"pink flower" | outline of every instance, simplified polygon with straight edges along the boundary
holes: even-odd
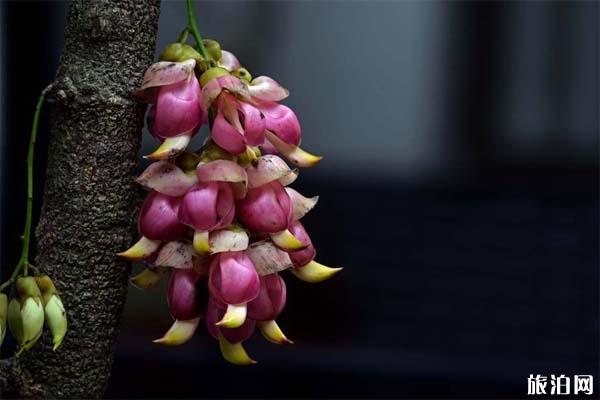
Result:
[[[307,264],[312,261],[315,257],[316,251],[309,236],[301,222],[295,221],[290,224],[289,230],[295,237],[308,246],[304,249],[296,251],[289,252],[289,256],[293,263],[297,267],[301,267]]]
[[[300,250],[289,252],[288,254],[294,266],[290,271],[300,279],[312,283],[320,282],[328,279],[343,269],[341,268],[332,268],[319,263],[314,260],[316,254],[316,250],[312,244],[311,240],[303,225],[299,221],[295,221],[290,224],[289,230],[296,238],[308,247]]]
[[[254,265],[250,258],[242,251],[236,252],[224,252],[214,256],[210,266],[208,287],[211,294],[216,300],[222,304],[227,306],[227,311],[219,324],[226,327],[233,328],[241,326],[246,318],[246,304],[258,296],[260,289],[260,281]]]
[[[250,319],[246,319],[239,327],[233,328],[227,328],[219,325],[219,321],[223,319],[223,310],[217,304],[212,297],[208,303],[206,315],[206,327],[211,336],[219,341],[221,353],[225,359],[231,363],[238,365],[249,365],[257,363],[250,358],[243,347],[242,343],[250,337],[255,330],[256,322]]]
[[[185,135],[194,134],[202,122],[204,117],[202,109],[200,105],[200,98],[201,90],[197,79],[193,73],[189,79],[170,85],[162,86],[158,92],[157,100],[153,107],[154,119],[150,119],[149,130],[159,137],[164,138],[169,138],[181,135]]]
[[[200,275],[192,269],[173,269],[169,281],[167,292],[167,299],[170,313],[175,320],[189,320],[200,317],[205,311],[201,301],[206,302],[208,295],[206,292],[206,284],[200,280]]]
[[[264,117],[258,109],[251,105],[245,102],[237,100],[234,96],[224,90],[219,96],[217,102],[217,113],[211,131],[212,138],[216,144],[225,150],[235,155],[240,154],[245,151],[247,146],[258,146],[264,142],[264,136],[265,122]]]
[[[224,311],[213,298],[210,298],[208,302],[206,313],[206,325],[210,334],[216,339],[221,335],[226,338],[229,342],[234,343],[243,342],[251,336],[255,327],[255,321],[251,319],[246,319],[244,323],[238,328],[228,328],[218,325],[218,322],[224,317]]]
[[[288,107],[284,105],[272,102],[270,102],[261,104],[259,108],[265,117],[265,125],[266,129],[273,133],[288,145],[297,146],[300,144],[301,138],[301,128],[298,119],[293,111]]]
[[[292,220],[293,214],[292,204],[288,195],[283,186],[277,181],[273,181],[260,187],[249,189],[244,199],[237,200],[236,204],[237,210],[237,217],[248,229],[264,233],[276,233],[287,229],[289,224]]]
[[[200,104],[201,96],[201,89],[194,72],[195,60],[191,59],[183,62],[159,62],[153,65],[145,72],[143,86],[135,93],[147,102],[152,104],[148,111],[147,118],[148,128],[152,135],[164,140],[159,148],[146,157],[152,159],[164,159],[172,157],[184,150],[191,138],[196,132],[206,117]]]
[[[182,198],[178,213],[179,220],[184,224],[189,226],[198,231],[209,231],[224,228],[232,223],[235,212],[235,208],[233,194],[229,184],[222,182],[206,182],[196,184]]]
[[[142,205],[138,220],[138,230],[141,235],[151,240],[166,241],[171,241],[186,234],[187,228],[179,222],[178,215],[179,206],[180,199],[162,194],[152,190],[146,197]]]
[[[250,258],[243,252],[224,252],[214,257],[210,267],[209,280],[209,287],[211,295],[224,304],[241,304],[246,303],[252,300],[258,295],[260,288],[260,283],[258,275]]]
[[[197,184],[193,187],[184,195],[179,212],[179,220],[194,229],[194,233],[193,246],[198,254],[207,254],[211,252],[209,238],[209,232],[217,229],[221,229],[231,224],[235,214],[234,196],[231,188],[229,184],[224,182],[206,182]]]
[[[279,274],[275,273],[260,277],[260,283],[261,285],[259,295],[247,305],[248,313],[248,317],[260,321],[266,321],[275,319],[280,314],[284,307],[286,302],[286,288],[285,283]]]

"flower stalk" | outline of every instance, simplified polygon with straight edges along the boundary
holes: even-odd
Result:
[[[0,285],[0,292],[15,282],[22,269],[25,276],[28,275],[28,270],[31,265],[29,261],[29,252],[31,233],[32,218],[33,198],[33,167],[37,135],[41,113],[46,94],[50,90],[51,86],[47,86],[41,93],[39,97],[35,109],[28,148],[27,163],[27,186],[26,213],[24,231],[21,237],[23,245],[21,254],[18,262],[9,280]]]
[[[192,33],[195,40],[200,54],[206,60],[209,58],[206,50],[201,36],[199,32],[198,26],[196,20],[195,13],[193,5],[192,0],[186,0],[187,4],[188,30]]]

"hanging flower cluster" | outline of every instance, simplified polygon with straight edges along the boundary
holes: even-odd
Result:
[[[286,304],[286,285],[279,272],[288,269],[303,281],[316,282],[326,280],[341,269],[327,267],[315,261],[316,251],[300,219],[317,204],[318,197],[307,198],[288,186],[298,177],[298,169],[289,167],[286,158],[294,167],[311,167],[322,159],[301,149],[301,126],[294,112],[280,102],[288,96],[288,91],[271,78],[264,76],[253,78],[233,54],[222,49],[216,41],[203,39],[204,57],[194,48],[182,42],[169,45],[161,55],[161,61],[149,67],[137,95],[150,104],[147,115],[149,132],[162,143],[146,158],[155,161],[136,179],[148,192],[138,217],[139,241],[119,256],[131,260],[144,260],[147,268],[131,280],[142,288],[154,287],[163,273],[170,273],[167,297],[170,312],[175,321],[166,334],[155,342],[170,345],[178,345],[190,340],[203,316],[208,331],[219,343],[224,358],[232,364],[254,364],[241,345],[257,328],[270,342],[290,343],[275,321]],[[210,135],[198,151],[190,151],[187,145],[203,124],[210,124]]]
[[[34,276],[19,276],[14,285],[14,295],[9,303],[7,294],[0,293],[0,346],[5,338],[7,324],[19,347],[18,354],[29,349],[38,341],[42,334],[45,321],[51,333],[53,340],[53,351],[60,346],[67,331],[67,318],[65,309],[52,280],[47,275],[37,274]]]

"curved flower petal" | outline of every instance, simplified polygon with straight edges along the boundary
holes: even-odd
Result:
[[[150,88],[169,85],[182,81],[190,77],[193,72],[196,63],[194,59],[190,59],[183,62],[174,62],[164,61],[158,62],[150,66],[146,71],[144,75],[142,85],[136,93],[137,96],[145,97],[146,93],[143,93]]]
[[[311,283],[316,283],[321,282],[330,278],[344,268],[334,268],[328,267],[317,262],[313,260],[307,264],[301,267],[297,268],[289,269],[295,276],[304,281]]]
[[[317,204],[319,197],[317,196],[310,198],[305,197],[298,192],[294,188],[286,187],[285,189],[291,199],[293,211],[293,220],[299,220],[311,210]]]
[[[275,102],[283,100],[289,96],[289,91],[283,87],[273,79],[267,76],[260,76],[253,79],[248,87],[248,90],[253,98],[265,101],[273,101]]]
[[[294,182],[298,177],[299,175],[299,171],[296,167],[295,169],[291,170],[288,174],[283,177],[279,179],[279,183],[283,186],[287,186]]]
[[[124,251],[116,254],[120,257],[132,261],[137,261],[142,260],[151,255],[159,248],[161,242],[157,240],[151,240],[144,236],[142,236],[135,244],[128,249]]]
[[[178,136],[190,132],[195,132],[202,123],[204,112],[199,104],[201,93],[200,86],[196,77],[193,74],[190,79],[171,85],[160,88],[153,111],[154,115],[151,121],[151,129],[153,134],[162,138],[168,138]]]
[[[155,287],[160,281],[162,275],[160,271],[153,269],[146,268],[136,275],[130,278],[130,282],[135,286],[141,289],[149,289]]]
[[[156,266],[186,269],[190,269],[194,267],[193,258],[194,252],[192,244],[181,241],[172,241],[165,244],[160,250],[154,264]]]
[[[211,130],[211,136],[213,140],[217,145],[230,153],[237,155],[243,153],[246,148],[246,141],[242,132],[232,125],[225,117],[221,109],[219,109]]]
[[[240,251],[248,249],[249,238],[246,232],[241,229],[223,229],[225,230],[214,231],[209,234],[210,249],[212,254],[230,251]]]
[[[195,174],[187,174],[177,166],[167,161],[159,161],[149,165],[135,181],[142,186],[170,196],[183,196],[191,187],[197,183],[197,179]]]
[[[273,273],[292,268],[292,262],[288,254],[277,247],[270,241],[261,241],[251,244],[247,249],[246,253],[253,263],[257,272],[261,276],[268,275]]]
[[[224,68],[231,72],[232,71],[236,69],[241,68],[241,64],[233,53],[230,52],[225,50],[221,50],[222,55],[221,56],[220,60],[218,62],[219,66]]]
[[[248,178],[246,170],[236,163],[228,160],[215,160],[205,163],[201,163],[197,165],[196,173],[199,181],[204,182],[218,181],[229,182],[238,182],[246,184],[248,180]]]
[[[235,76],[229,75],[221,76],[211,80],[202,88],[201,104],[204,111],[207,112],[212,104],[222,92],[225,89],[234,94],[238,94],[243,97],[249,97],[249,94],[247,84]]]
[[[258,158],[255,163],[251,164],[247,167],[248,184],[249,188],[255,188],[287,176],[292,172],[286,162],[278,156],[269,154],[259,157]]]
[[[297,146],[290,145],[284,142],[272,132],[265,130],[266,139],[276,148],[278,152],[285,156],[290,162],[299,167],[312,167],[321,161],[322,157],[314,155],[305,151]]]
[[[270,342],[277,344],[293,344],[294,342],[287,338],[281,330],[275,320],[268,321],[258,321],[257,324],[258,327],[263,336]]]
[[[180,136],[169,138],[164,140],[160,146],[152,153],[148,155],[144,156],[144,158],[152,160],[163,160],[175,157],[176,156],[185,149],[191,140],[192,133],[188,133]]]
[[[200,320],[200,318],[196,318],[191,320],[176,320],[171,327],[165,334],[162,338],[152,341],[155,343],[169,346],[173,346],[180,345],[186,342],[191,339],[196,330]]]
[[[266,125],[265,117],[260,110],[252,105],[242,101],[238,102],[239,111],[243,117],[243,121],[244,135],[248,146],[256,146],[261,145],[264,141],[264,132]]]

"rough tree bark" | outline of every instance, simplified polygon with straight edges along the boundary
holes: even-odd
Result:
[[[18,358],[11,358],[0,363],[0,397],[85,398],[102,396],[111,371],[113,347],[117,335],[127,288],[127,265],[114,256],[132,243],[135,200],[132,175],[139,146],[145,106],[136,102],[131,93],[140,83],[144,70],[153,60],[160,0],[77,0],[70,4],[65,35],[65,43],[58,72],[49,94],[55,101],[49,148],[49,158],[43,209],[37,232],[38,254],[36,266],[51,276],[60,292],[68,314],[69,330],[61,348],[53,353],[49,335],[45,334],[38,344]]]

